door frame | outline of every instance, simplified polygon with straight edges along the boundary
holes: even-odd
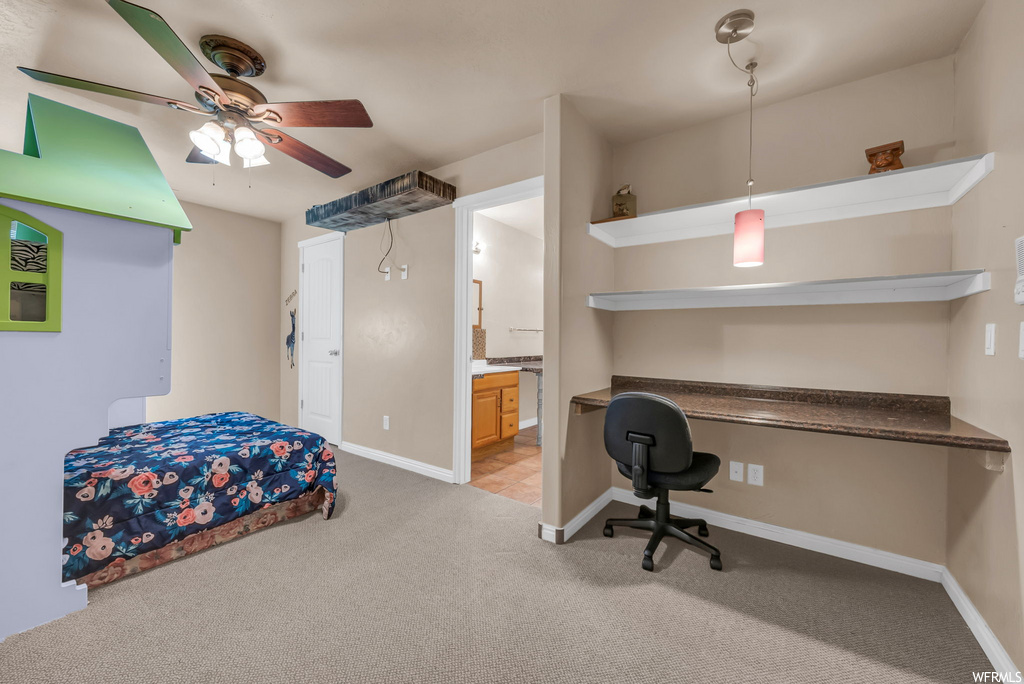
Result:
[[[304,345],[304,327],[306,318],[305,299],[302,292],[305,257],[305,248],[335,241],[339,242],[338,248],[340,253],[339,274],[339,299],[342,309],[339,324],[340,330],[339,377],[342,386],[339,390],[339,416],[337,428],[338,441],[336,446],[340,447],[343,439],[344,387],[344,269],[345,233],[332,232],[296,243],[299,253],[298,302],[297,306],[299,314],[296,329],[295,352],[298,369],[298,392],[297,403],[299,428],[304,429],[304,408],[303,401],[305,381],[302,360]]]
[[[471,480],[472,373],[472,330],[473,230],[474,212],[544,195],[544,176],[538,176],[529,179],[455,199],[453,204],[456,214],[455,247],[454,386],[453,453],[453,479],[456,484],[465,484]]]

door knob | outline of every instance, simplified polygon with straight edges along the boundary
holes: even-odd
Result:
[[[335,349],[327,351],[329,352],[327,353],[332,356],[339,356],[341,350]]]

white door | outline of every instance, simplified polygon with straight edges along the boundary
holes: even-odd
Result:
[[[300,314],[299,318],[300,412],[300,428],[319,434],[335,445],[340,445],[342,438],[342,328],[343,239],[341,235],[314,239],[300,244]]]

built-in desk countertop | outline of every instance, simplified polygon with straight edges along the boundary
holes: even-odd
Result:
[[[761,426],[1009,453],[1010,447],[1007,441],[951,415],[949,397],[778,387],[617,376],[613,376],[610,388],[575,396],[570,400],[577,414],[606,407],[614,396],[623,392],[648,392],[661,395],[675,402],[689,418]]]

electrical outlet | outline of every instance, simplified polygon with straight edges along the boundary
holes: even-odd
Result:
[[[990,323],[985,325],[985,355],[994,356],[995,350],[996,324]]]
[[[742,462],[730,461],[730,480],[734,481],[743,482],[744,478],[744,465]]]
[[[1024,322],[1020,322],[1020,327],[1019,344],[1018,355],[1019,359],[1024,360]]]
[[[390,266],[384,268],[384,280],[386,281],[390,281],[391,277],[391,270]]]
[[[764,485],[764,474],[763,465],[750,464],[748,467],[747,483],[751,485],[762,486]]]
[[[383,429],[385,430],[389,430],[389,416],[385,415],[384,417],[383,415]]]
[[[408,265],[403,265],[400,267],[401,275],[401,279],[403,280],[407,280],[408,278]]]

